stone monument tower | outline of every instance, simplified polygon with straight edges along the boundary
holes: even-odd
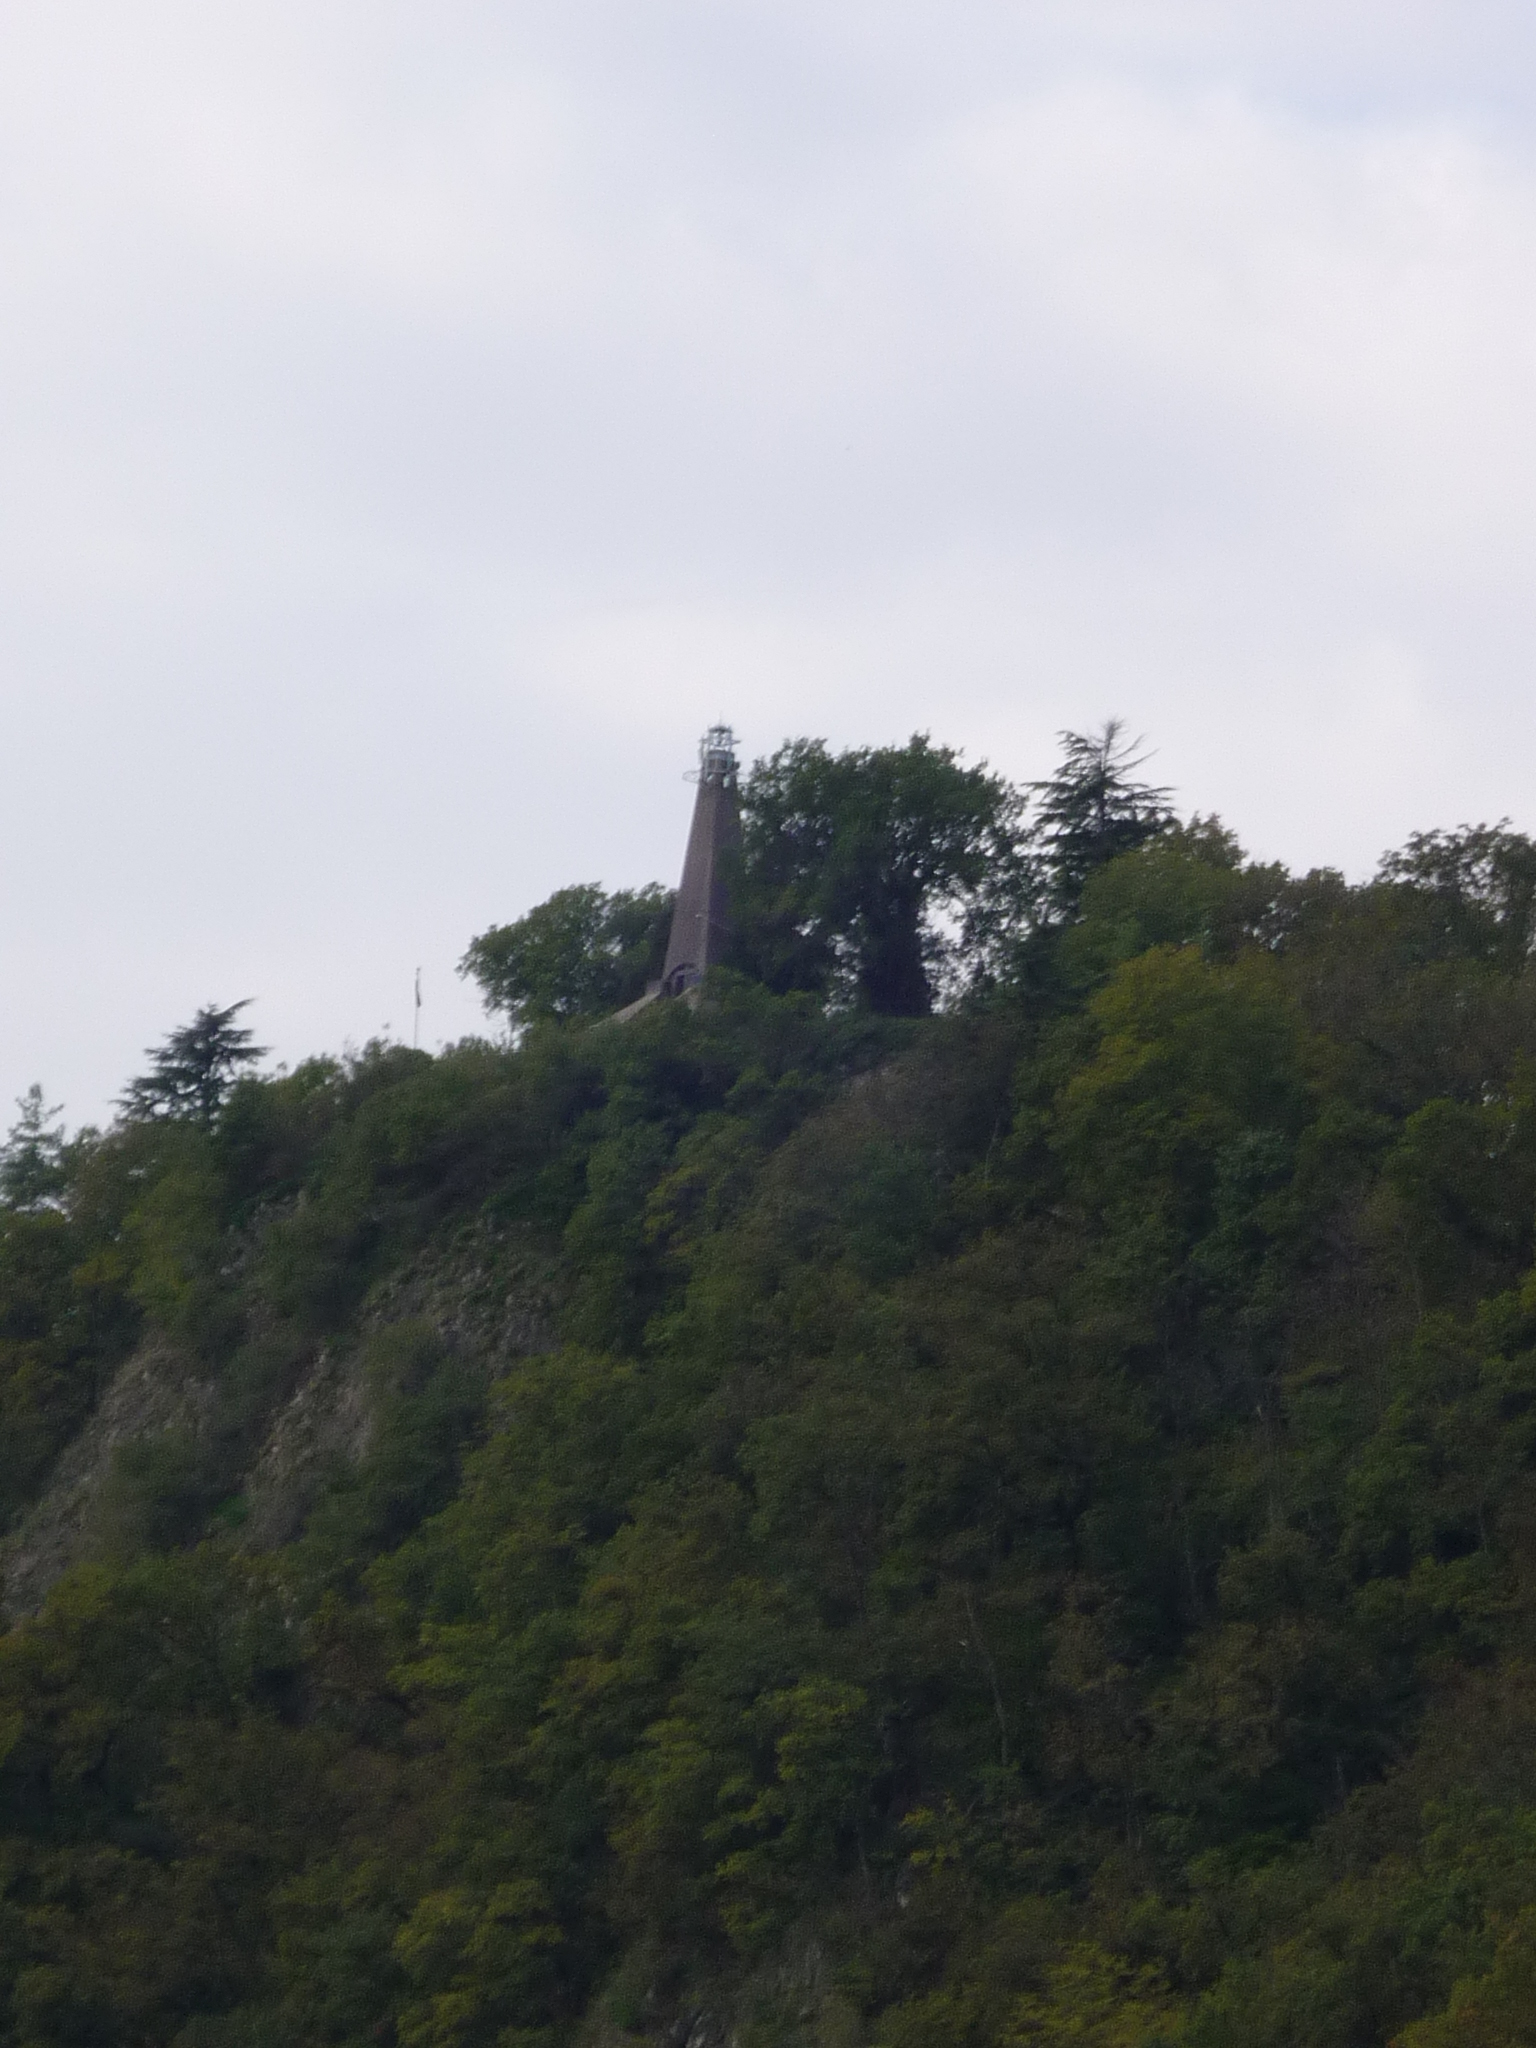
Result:
[[[710,967],[722,960],[730,930],[721,855],[740,842],[741,833],[737,794],[737,765],[734,734],[727,725],[709,727],[700,745],[698,770],[689,776],[698,786],[680,885],[675,900],[662,977],[648,986],[644,994],[605,1021],[610,1024],[624,1023],[661,998],[690,996]]]
[[[708,968],[721,961],[729,933],[728,911],[720,855],[739,844],[741,835],[737,795],[737,763],[734,734],[728,725],[711,726],[701,741],[695,805],[665,959],[660,994],[677,997],[699,983]]]

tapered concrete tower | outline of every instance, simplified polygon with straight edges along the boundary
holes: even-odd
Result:
[[[729,914],[720,856],[740,843],[741,833],[737,794],[737,764],[734,735],[728,725],[711,726],[701,742],[695,806],[664,964],[661,994],[679,996],[698,983],[708,968],[721,961],[729,934]]]

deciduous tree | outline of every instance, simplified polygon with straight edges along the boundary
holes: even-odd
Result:
[[[983,766],[965,767],[956,752],[917,734],[904,747],[862,748],[834,754],[820,741],[794,740],[754,767],[743,789],[744,837],[733,901],[739,962],[773,988],[815,988],[885,1015],[924,1015],[971,935],[989,921],[1017,875],[1018,793]]]
[[[542,1019],[598,1018],[634,1002],[661,971],[671,913],[671,894],[655,883],[639,890],[606,893],[594,883],[564,888],[510,924],[492,928],[471,941],[458,971],[479,984],[487,1009],[504,1015],[515,1030]]]

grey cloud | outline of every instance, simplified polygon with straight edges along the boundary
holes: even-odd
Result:
[[[1150,733],[1187,804],[1222,809],[1262,852],[1360,867],[1415,825],[1523,809],[1530,706],[1536,228],[1528,19],[1513,7],[1062,4],[654,4],[216,5],[0,7],[0,609],[8,799],[0,815],[8,1005],[0,1087],[41,1078],[79,1114],[97,1113],[151,1040],[203,1001],[256,994],[258,1031],[287,1058],[409,1023],[412,971],[425,967],[429,1040],[477,1025],[451,965],[471,933],[572,879],[671,876],[688,813],[680,774],[703,722],[731,715],[760,750],[792,730],[877,739],[924,726],[1024,777],[1048,764],[1056,727],[1119,711]]]

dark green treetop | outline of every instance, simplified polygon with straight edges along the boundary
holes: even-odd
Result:
[[[0,1149],[0,1199],[7,1207],[24,1211],[39,1211],[56,1203],[68,1181],[63,1127],[55,1120],[62,1114],[62,1105],[48,1105],[41,1084],[33,1083],[17,1101],[18,1115]]]
[[[1075,917],[1088,876],[1118,856],[1132,851],[1168,827],[1174,817],[1166,801],[1170,790],[1135,780],[1135,772],[1148,757],[1136,752],[1137,742],[1126,741],[1121,720],[1110,719],[1096,733],[1061,732],[1062,763],[1051,777],[1033,784],[1035,815],[1030,834],[1039,868],[1040,908],[1049,915]]]
[[[479,984],[487,1009],[503,1014],[516,1029],[541,1019],[600,1018],[638,998],[661,970],[671,912],[671,894],[659,885],[607,893],[594,883],[564,888],[514,922],[491,929],[471,941],[458,970]]]
[[[733,897],[739,963],[773,988],[813,988],[888,1016],[927,1014],[954,958],[1016,880],[1020,798],[1011,785],[982,766],[966,767],[956,752],[915,734],[904,747],[858,748],[834,754],[820,740],[796,739],[753,767],[742,794],[744,840]]]
[[[1536,945],[1536,846],[1529,837],[1511,830],[1508,818],[1495,825],[1464,825],[1455,830],[1413,833],[1403,849],[1383,855],[1376,881],[1409,897],[1435,932],[1435,951],[1462,950],[1513,969],[1525,964]]]
[[[204,1005],[190,1023],[172,1031],[160,1046],[146,1049],[151,1065],[149,1072],[134,1079],[119,1101],[130,1120],[178,1119],[213,1124],[239,1074],[262,1057],[267,1048],[254,1045],[252,1032],[234,1021],[251,999],[245,999],[229,1006]]]

